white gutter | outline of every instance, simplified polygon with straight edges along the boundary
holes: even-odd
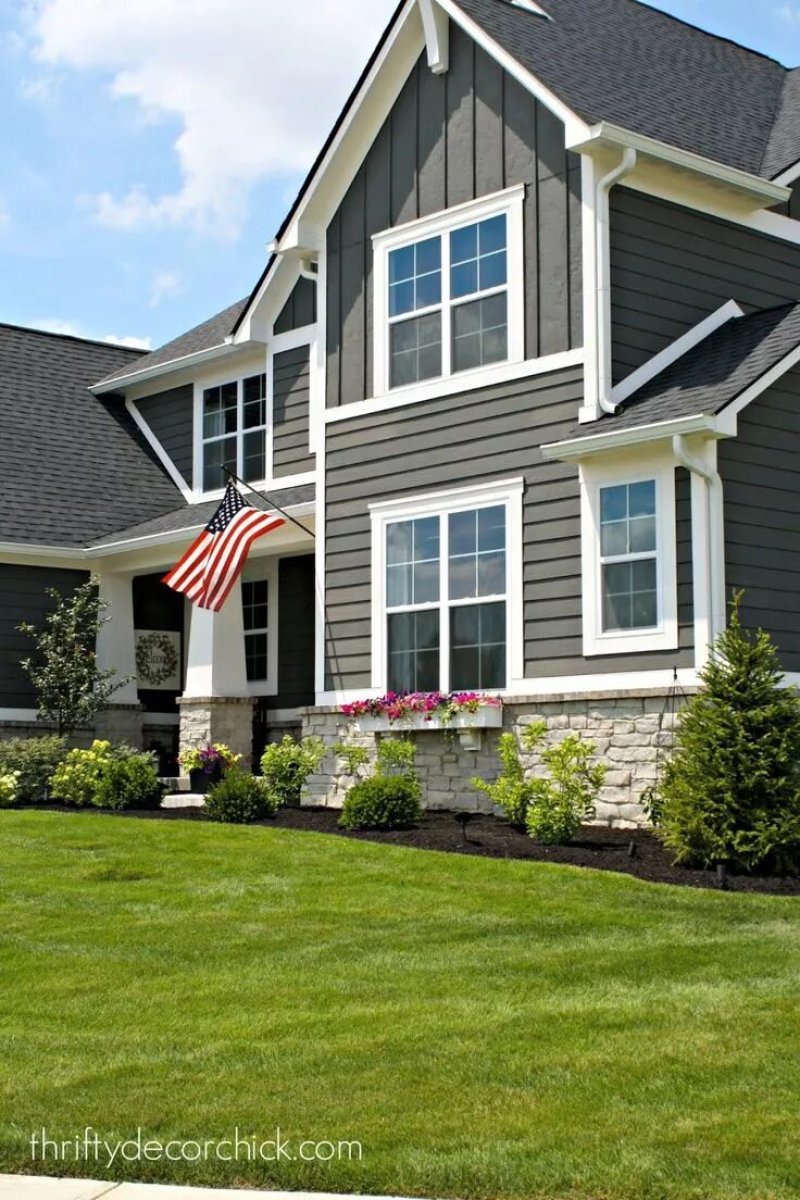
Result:
[[[716,417],[702,414],[622,429],[612,428],[607,432],[541,445],[541,452],[545,458],[560,461],[577,461],[611,450],[616,450],[686,434],[701,433],[718,436],[719,431]]]
[[[705,527],[707,587],[702,589],[695,588],[695,598],[705,590],[706,603],[707,644],[711,645],[726,626],[725,593],[724,506],[723,482],[716,466],[716,443],[711,443],[714,465],[710,467],[693,456],[684,434],[677,434],[672,439],[673,453],[677,463],[687,469],[703,488],[705,501]],[[705,646],[695,646],[699,666],[707,653]]]
[[[619,164],[597,183],[595,212],[597,225],[596,244],[596,282],[597,302],[596,309],[597,331],[596,339],[598,396],[597,402],[601,411],[608,414],[615,414],[617,407],[612,398],[611,329],[610,212],[610,193],[612,188],[635,169],[637,162],[637,150],[626,148]]]

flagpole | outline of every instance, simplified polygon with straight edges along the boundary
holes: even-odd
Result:
[[[272,507],[269,511],[274,510],[302,531],[315,539],[315,533],[285,511],[272,501],[270,497],[257,491],[250,485],[229,468],[222,466],[221,469],[229,479],[234,481],[246,489],[260,500],[268,502]]]

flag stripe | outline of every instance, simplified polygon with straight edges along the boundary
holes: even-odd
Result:
[[[260,525],[256,528],[251,528],[241,537],[224,575],[214,589],[210,589],[208,593],[208,606],[217,611],[221,609],[240,574],[250,550],[255,541],[285,523],[281,520],[272,521],[268,526]]]

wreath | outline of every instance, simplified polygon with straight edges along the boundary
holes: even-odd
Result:
[[[146,635],[138,640],[136,650],[136,664],[139,677],[142,682],[154,685],[162,684],[178,671],[178,655],[172,640],[168,634],[155,632]],[[161,655],[161,666],[156,666],[154,660],[156,655]]]

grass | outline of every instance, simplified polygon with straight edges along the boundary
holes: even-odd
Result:
[[[405,850],[290,831],[115,819],[100,815],[0,812],[0,1170],[206,1184],[442,1196],[563,1200],[795,1200],[798,1194],[800,902],[791,899],[657,887],[614,874]],[[35,1129],[66,1140],[90,1126],[111,1142],[126,1137],[204,1139],[227,1136],[235,1126],[269,1139],[278,1125],[288,1139],[359,1140],[362,1162],[203,1163],[32,1164],[29,1139]]]

